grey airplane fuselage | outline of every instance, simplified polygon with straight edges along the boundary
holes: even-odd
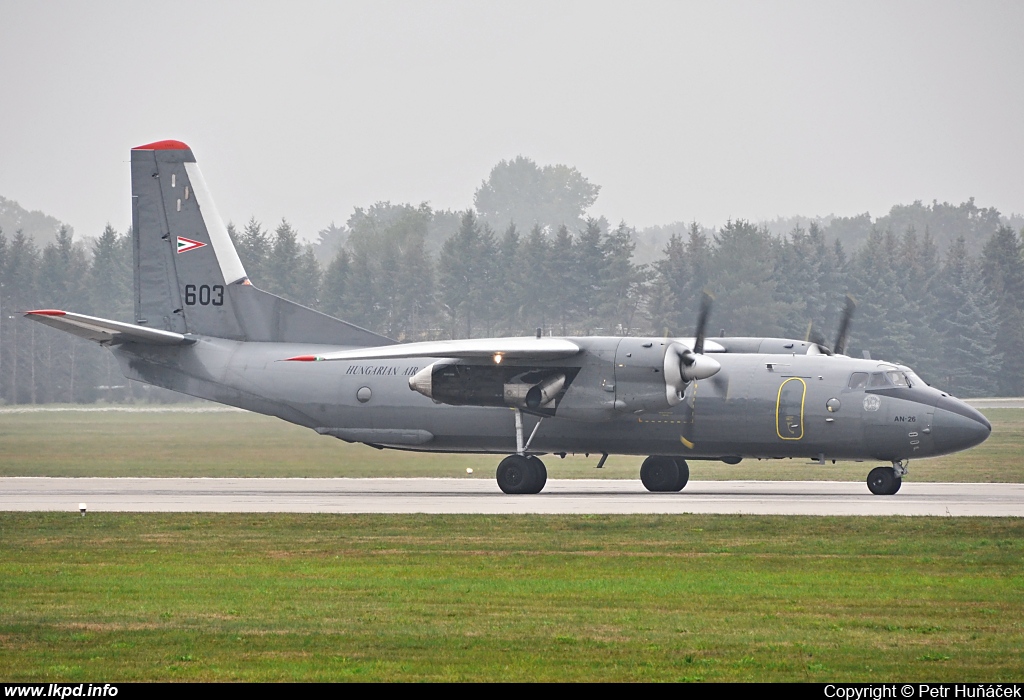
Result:
[[[872,375],[909,369],[892,363],[822,354],[734,352],[713,353],[722,369],[712,378],[690,382],[674,406],[665,399],[660,359],[669,340],[654,338],[570,337],[582,351],[569,359],[523,362],[505,360],[506,367],[543,371],[564,370],[569,379],[556,407],[545,416],[524,409],[525,432],[530,433],[540,418],[544,418],[529,447],[531,453],[594,453],[683,456],[688,459],[793,458],[898,461],[962,451],[983,441],[990,434],[991,424],[971,406],[915,379],[908,387],[879,381],[875,387],[850,388],[853,373]],[[194,344],[176,347],[156,347],[130,342],[111,348],[129,378],[280,418],[347,441],[408,450],[513,454],[517,450],[512,406],[451,405],[410,390],[410,378],[440,359],[431,357],[369,361],[285,362],[291,356],[345,349],[301,343],[245,342],[198,336]]]

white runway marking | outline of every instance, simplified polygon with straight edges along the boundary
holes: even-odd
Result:
[[[77,511],[83,501],[91,512],[253,512],[534,514],[624,514],[711,513],[734,514],[1000,516],[1024,517],[1024,484],[906,483],[896,496],[872,496],[863,482],[692,481],[678,494],[649,494],[637,480],[549,480],[541,495],[511,496],[501,493],[493,481],[480,479],[401,479],[203,478],[88,478],[0,477],[0,511]]]

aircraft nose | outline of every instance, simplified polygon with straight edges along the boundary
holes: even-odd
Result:
[[[940,398],[936,405],[933,423],[933,432],[936,448],[941,452],[951,452],[967,449],[983,442],[991,434],[991,424],[984,415],[977,410],[960,400],[948,396]]]

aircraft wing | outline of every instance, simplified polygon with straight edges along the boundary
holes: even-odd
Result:
[[[148,327],[59,310],[45,309],[24,312],[26,317],[44,324],[83,338],[101,343],[137,342],[158,345],[185,345],[196,342],[182,334]]]
[[[315,355],[301,355],[286,359],[290,361],[375,360],[399,359],[417,357],[430,357],[472,359],[491,359],[499,362],[503,359],[522,359],[543,360],[560,359],[578,354],[581,350],[578,345],[568,340],[556,338],[519,337],[509,338],[471,339],[404,343],[388,346],[339,351]]]

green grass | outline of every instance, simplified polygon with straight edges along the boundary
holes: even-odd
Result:
[[[836,681],[1018,681],[1024,669],[1024,522],[1020,519],[828,518],[724,516],[432,516],[117,514],[2,514],[0,522],[0,679],[12,681],[256,680]]]
[[[494,455],[458,455],[381,451],[362,445],[351,445],[269,417],[242,412],[206,413],[41,412],[0,414],[0,476],[296,476],[313,477],[422,476],[467,478],[466,468],[474,469],[474,477],[492,479],[499,457]],[[993,426],[993,434],[984,444],[964,453],[913,462],[908,481],[998,482],[1024,482],[1021,456],[1024,452],[1024,409],[984,409]],[[817,467],[802,460],[744,461],[734,467],[718,462],[691,461],[692,479],[847,480],[862,481],[872,464],[842,463]],[[545,458],[551,478],[637,478],[642,457],[611,456],[604,469],[596,470],[597,456],[570,456],[563,460],[551,455]]]

